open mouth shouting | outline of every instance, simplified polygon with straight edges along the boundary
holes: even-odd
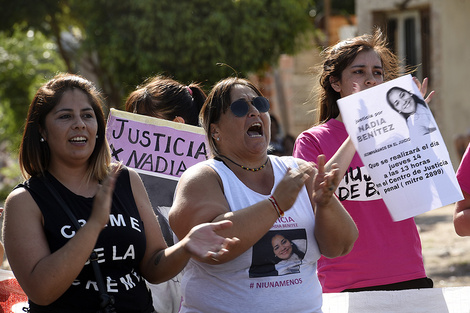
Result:
[[[251,137],[262,137],[263,135],[263,131],[261,123],[257,122],[254,122],[249,128],[247,132],[248,136]]]

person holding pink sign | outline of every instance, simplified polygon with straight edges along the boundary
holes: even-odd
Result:
[[[134,91],[129,95],[125,103],[125,110],[132,113],[154,117],[179,123],[190,124],[188,125],[199,126],[199,112],[207,97],[205,93],[199,85],[193,82],[189,85],[185,85],[171,78],[160,75],[148,79]],[[157,215],[166,241],[168,245],[173,245],[173,234],[168,223],[168,208],[163,208],[159,206],[154,209]]]
[[[337,100],[352,94],[372,87],[397,77],[399,73],[399,60],[387,47],[387,43],[379,29],[373,35],[364,35],[342,41],[326,49],[323,53],[324,61],[320,70],[320,80],[317,125],[301,133],[296,140],[293,156],[309,161],[315,161],[319,155],[324,154],[328,162],[325,168],[330,169],[330,164],[337,163],[344,176],[336,193],[344,206],[358,226],[359,237],[352,250],[348,255],[333,259],[321,258],[318,262],[318,275],[324,292],[333,292],[373,290],[397,290],[415,288],[428,288],[433,286],[433,282],[426,275],[423,262],[421,243],[416,225],[412,218],[397,222],[393,221],[384,202],[375,187],[350,138],[342,121]],[[423,94],[427,91],[427,79],[422,85],[417,82]]]
[[[469,216],[470,203],[470,145],[467,145],[467,147],[457,171],[456,176],[462,191],[464,199],[459,201],[455,203],[455,207],[454,211],[453,222],[456,233],[460,236],[470,236],[470,214]]]
[[[169,77],[159,75],[147,79],[142,85],[138,86],[128,97],[125,103],[125,110],[129,112],[158,118],[179,123],[190,124],[188,125],[199,126],[199,112],[207,97],[205,93],[199,85],[195,83],[185,85]],[[179,275],[164,283],[150,285],[154,300],[154,305],[157,311],[172,313],[178,312],[181,300],[180,287],[180,273]],[[168,223],[168,213],[170,206],[162,204],[153,200],[152,204],[157,215],[164,238],[168,246],[174,245],[174,235]],[[149,190],[149,194],[152,194],[153,190]],[[145,184],[145,175],[143,178]]]
[[[236,237],[240,239],[240,244],[226,255],[208,260],[191,260],[183,272],[182,286],[183,298],[181,312],[321,312],[322,299],[321,288],[316,275],[316,261],[322,255],[331,258],[347,254],[352,247],[357,236],[357,228],[333,193],[340,175],[333,164],[331,171],[324,172],[324,157],[319,155],[317,169],[312,163],[290,157],[279,157],[267,154],[270,141],[270,129],[269,102],[252,83],[244,79],[232,77],[218,82],[211,91],[201,111],[201,118],[213,157],[187,169],[179,180],[170,214],[170,225],[179,239],[183,239],[192,227],[202,222],[213,222],[228,219],[234,223],[231,230],[219,232],[221,236]],[[281,258],[273,259],[273,238],[275,234],[305,243],[305,253],[299,254],[292,271],[287,272]]]
[[[78,75],[60,74],[39,88],[29,108],[19,155],[19,164],[26,181],[11,192],[5,203],[4,236],[5,249],[12,270],[29,299],[29,312],[155,312],[151,295],[144,278],[153,283],[166,281],[180,272],[190,258],[207,259],[222,257],[237,240],[218,236],[215,232],[230,227],[233,223],[226,221],[196,226],[179,243],[167,248],[144,186],[136,172],[119,164],[113,164],[105,135],[105,124],[101,94],[91,82]]]
[[[199,126],[199,113],[203,104],[206,99],[206,95],[199,84],[193,83],[188,85],[184,85],[173,79],[161,75],[150,78],[129,95],[125,104],[125,110],[129,112],[155,117],[176,122]]]

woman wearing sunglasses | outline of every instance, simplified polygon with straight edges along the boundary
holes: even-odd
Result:
[[[190,261],[185,269],[182,282],[183,299],[181,312],[321,312],[322,298],[320,285],[316,275],[316,261],[322,255],[332,258],[348,253],[358,235],[356,226],[348,214],[333,194],[339,179],[339,172],[334,168],[329,172],[324,172],[324,156],[319,156],[317,169],[314,164],[290,157],[277,157],[267,153],[270,137],[269,102],[253,84],[246,80],[237,78],[227,78],[217,83],[213,88],[201,111],[200,116],[213,157],[186,170],[179,181],[170,215],[170,225],[178,238],[183,238],[194,225],[205,222],[229,219],[233,224],[231,231],[220,231],[220,235],[227,237],[237,236],[240,240],[239,245],[220,258]],[[254,266],[253,257],[253,246],[258,243],[266,245],[265,249],[272,249],[270,241],[259,241],[268,231],[280,229],[306,231],[307,249],[298,273],[281,276],[272,274],[273,261],[266,257],[262,265],[256,259],[257,273],[265,273],[256,277],[250,277],[250,267]]]

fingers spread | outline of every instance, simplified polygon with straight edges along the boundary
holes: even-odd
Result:
[[[417,86],[421,93],[423,98],[425,99],[425,102],[429,104],[433,97],[435,92],[433,91],[432,91],[426,96],[427,91],[428,87],[428,82],[429,82],[428,78],[424,78],[422,84],[417,77],[413,77],[413,80]]]
[[[426,97],[425,101],[428,105],[430,103],[435,93],[435,91],[431,91],[427,97]]]

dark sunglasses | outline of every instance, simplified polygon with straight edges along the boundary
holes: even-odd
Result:
[[[246,115],[248,113],[249,109],[249,103],[251,103],[260,113],[264,113],[268,111],[270,107],[269,100],[264,97],[259,96],[254,98],[250,101],[245,100],[247,99],[239,99],[230,104],[230,108],[234,115],[238,117],[242,117]]]

